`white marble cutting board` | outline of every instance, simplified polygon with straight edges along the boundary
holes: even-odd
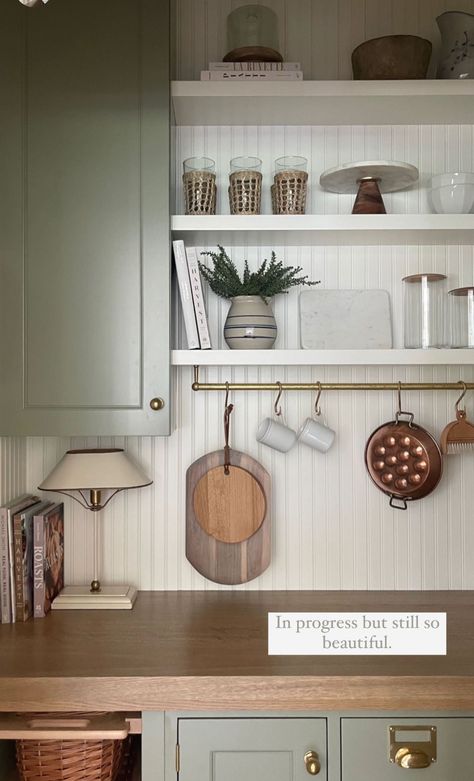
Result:
[[[376,349],[393,348],[389,293],[384,290],[350,290],[320,289],[301,292],[299,299],[300,311],[300,330],[301,348],[306,349]]]

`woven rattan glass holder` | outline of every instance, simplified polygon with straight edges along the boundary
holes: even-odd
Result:
[[[25,731],[18,732],[23,736],[16,740],[17,769],[20,781],[128,781],[132,769],[130,761],[131,739],[126,733],[126,728],[122,738],[110,738],[113,714],[59,713],[61,714],[31,714],[20,716],[23,720],[27,719],[28,727],[31,731],[32,738],[24,737]],[[94,739],[84,739],[80,726],[80,722],[89,724],[86,729],[95,728]],[[34,739],[35,729],[50,730],[51,738]],[[79,725],[78,730],[82,739],[73,739],[75,725]],[[68,732],[64,731],[66,723]]]
[[[274,177],[274,183],[271,188],[273,213],[278,214],[305,214],[307,191],[308,172],[299,170],[284,170],[286,171],[277,172]]]
[[[188,171],[183,174],[183,183],[185,199],[185,210],[187,215],[214,215],[216,210],[216,177],[215,173],[203,171]]]
[[[232,215],[253,214],[260,214],[261,208],[262,175],[260,172],[252,170],[243,170],[234,172],[229,175],[229,195],[230,211]]]

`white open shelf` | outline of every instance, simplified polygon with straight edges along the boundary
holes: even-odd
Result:
[[[363,365],[370,366],[385,365],[389,366],[408,365],[412,366],[429,365],[474,365],[474,350],[466,349],[385,349],[363,350],[304,350],[300,349],[260,350],[172,350],[172,365],[179,366],[323,366],[350,366]]]
[[[474,124],[474,80],[439,80],[347,81],[266,82],[252,83],[184,81],[172,81],[172,100],[176,125],[335,125]]]
[[[474,244],[474,214],[397,214],[375,215],[317,215],[222,215],[196,216],[176,215],[172,217],[171,226],[174,238],[181,239],[190,245],[217,244],[257,243],[284,245],[360,245],[399,244]]]

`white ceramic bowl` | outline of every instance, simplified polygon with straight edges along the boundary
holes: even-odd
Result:
[[[430,191],[432,207],[435,213],[458,214],[467,214],[472,212],[474,208],[474,184],[468,184],[450,185],[434,188]]]
[[[431,187],[434,188],[451,185],[470,184],[474,184],[474,172],[450,172],[452,173],[438,174],[433,176],[431,180]]]

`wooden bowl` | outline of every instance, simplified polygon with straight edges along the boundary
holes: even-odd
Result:
[[[399,79],[425,79],[431,55],[432,45],[430,41],[417,36],[407,35],[391,35],[368,40],[358,46],[352,53],[353,79],[358,80]]]

